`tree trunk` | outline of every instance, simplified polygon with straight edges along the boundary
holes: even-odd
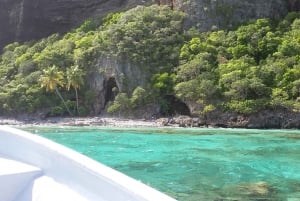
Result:
[[[79,106],[78,93],[76,88],[73,89],[75,89],[76,97],[76,103],[77,115],[79,115]]]
[[[56,86],[55,89],[55,90],[58,96],[59,96],[67,110],[70,116],[74,116],[73,115],[69,109],[69,108],[65,102],[63,98],[57,88]]]

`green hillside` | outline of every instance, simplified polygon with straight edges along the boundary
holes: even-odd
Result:
[[[170,103],[166,97],[175,96],[187,105],[192,115],[204,115],[216,110],[235,112],[247,114],[266,109],[275,110],[279,108],[285,108],[291,111],[298,111],[300,107],[300,48],[300,13],[291,13],[280,21],[273,21],[266,19],[260,19],[241,26],[233,30],[216,30],[208,32],[200,33],[194,29],[184,30],[183,25],[185,14],[163,6],[140,7],[121,13],[111,14],[101,19],[86,22],[79,27],[64,35],[55,34],[38,41],[30,41],[23,44],[15,43],[10,44],[5,47],[0,58],[0,115],[33,114],[41,113],[48,116],[77,115],[83,116],[97,113],[92,106],[97,99],[95,88],[91,87],[92,75],[104,73],[103,68],[99,66],[101,58],[115,59],[139,67],[144,76],[130,79],[145,79],[142,85],[133,86],[129,84],[130,78],[124,77],[122,87],[113,87],[111,99],[105,105],[102,112],[119,113],[129,114],[142,106],[150,104],[159,104],[163,114],[172,114]]]

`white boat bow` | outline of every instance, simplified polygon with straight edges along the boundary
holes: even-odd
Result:
[[[5,126],[0,126],[0,201],[176,201],[176,200],[140,182],[74,151],[63,146],[41,137],[27,132]]]

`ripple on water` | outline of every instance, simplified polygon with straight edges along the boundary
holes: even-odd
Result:
[[[172,196],[180,201],[234,201],[254,201],[258,200],[287,201],[300,201],[300,131],[294,130],[253,130],[231,129],[130,129],[88,128],[37,127],[33,128],[23,128],[51,139],[74,149],[158,189]]]

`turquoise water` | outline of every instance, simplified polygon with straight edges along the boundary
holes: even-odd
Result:
[[[224,201],[251,200],[300,201],[300,131],[288,130],[270,130],[216,129],[129,129],[79,127],[32,127],[24,129],[45,137],[62,144],[120,171],[149,185],[181,201]]]

